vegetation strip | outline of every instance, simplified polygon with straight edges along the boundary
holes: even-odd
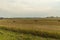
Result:
[[[51,33],[42,31],[38,31],[26,30],[17,30],[11,29],[4,27],[0,27],[0,29],[9,30],[10,31],[22,33],[27,34],[31,34],[35,36],[39,36],[47,38],[53,38],[60,39],[60,34],[56,33]]]

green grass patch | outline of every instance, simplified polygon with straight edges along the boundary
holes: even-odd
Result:
[[[34,36],[30,34],[26,34],[22,33],[14,32],[6,30],[0,29],[0,40],[59,40],[57,39],[49,38],[45,38],[37,36]]]
[[[54,38],[54,39],[60,39],[60,33],[52,32],[50,31],[48,32],[48,31],[36,31],[36,30],[21,30],[19,29],[17,30],[15,29],[15,30],[10,28],[7,28],[2,26],[0,27],[1,30],[4,30],[9,32],[3,33],[3,32],[0,32],[1,35],[3,35],[3,34],[7,34],[7,33],[15,32],[13,34],[8,34],[8,35],[10,35],[9,37],[11,36],[12,37],[12,40],[15,37],[15,35],[17,35],[16,33],[18,33],[18,36],[19,36],[18,38],[16,37],[18,39],[20,40],[20,38],[19,37],[22,37],[22,36],[19,36],[21,32],[21,34],[24,34],[25,35],[26,34],[26,36],[25,37],[28,36],[26,39],[26,40],[28,39],[31,40],[30,36],[32,37],[33,36],[34,36],[32,39],[34,38],[35,39],[34,37],[38,36],[37,37],[43,37],[43,38],[52,38],[52,39]],[[29,36],[27,34],[31,34]],[[25,38],[22,38],[22,40]],[[14,36],[13,34],[15,34]],[[38,38],[39,39],[39,38]],[[15,39],[14,40],[15,40]]]

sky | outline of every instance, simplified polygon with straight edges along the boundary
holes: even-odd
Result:
[[[60,0],[0,0],[0,17],[40,17],[53,16],[60,16]]]

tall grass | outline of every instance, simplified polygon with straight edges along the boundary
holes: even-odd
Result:
[[[9,30],[10,31],[22,33],[27,34],[31,34],[35,36],[39,36],[49,38],[53,38],[60,39],[60,33],[59,32],[57,33],[58,32],[47,31],[43,31],[31,30],[27,30],[23,29],[25,30],[19,29],[13,28],[15,29],[4,27],[5,26],[0,26],[0,29]]]

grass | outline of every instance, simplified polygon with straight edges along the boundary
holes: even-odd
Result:
[[[0,29],[0,40],[58,40],[60,39],[48,38],[47,38],[36,36],[29,34],[20,33],[7,30],[3,29]]]
[[[59,22],[59,19],[3,19],[3,20],[0,20],[0,28],[1,30],[5,30],[7,33],[4,33],[5,35],[7,35],[7,33],[9,34],[9,38],[5,40],[9,40],[10,39],[10,40],[15,40],[15,37],[16,37],[16,40],[53,40],[54,39],[54,40],[60,40],[60,22]],[[20,35],[22,35],[23,34],[23,37],[20,39]],[[12,34],[13,37],[10,37],[10,34]],[[3,34],[3,32],[2,33],[0,32],[1,34]],[[19,35],[18,37],[17,35]],[[10,33],[10,32],[12,32]],[[17,33],[17,34],[16,34]],[[13,34],[14,34],[14,35]],[[1,36],[2,36],[2,35]],[[16,36],[17,36],[17,37]],[[5,37],[4,37],[5,38]],[[12,39],[11,39],[12,38]],[[14,38],[14,39],[13,39]]]
[[[6,30],[10,31],[15,32],[26,34],[30,34],[34,36],[44,37],[47,38],[51,38],[60,39],[60,33],[59,32],[57,33],[58,32],[48,31],[43,31],[31,30],[24,30],[16,29],[12,29],[8,28],[8,29],[5,27],[0,27],[0,29]]]

